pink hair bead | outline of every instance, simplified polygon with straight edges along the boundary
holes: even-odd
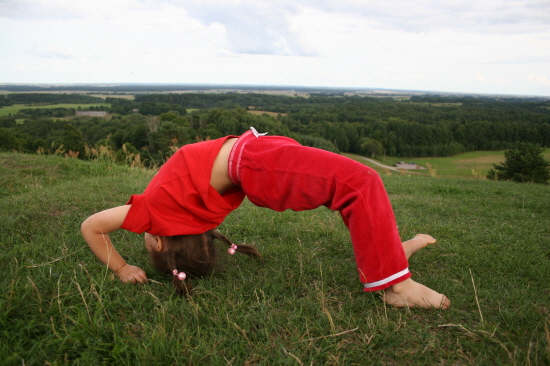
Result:
[[[234,244],[233,243],[229,249],[228,248],[228,252],[230,255],[234,255],[236,251],[237,247],[238,246]]]
[[[173,270],[173,274],[176,276],[177,276],[178,279],[182,281],[186,279],[186,274],[183,272],[178,272],[177,270]]]

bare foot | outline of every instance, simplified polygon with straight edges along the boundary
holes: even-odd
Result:
[[[410,278],[384,290],[384,300],[387,304],[399,307],[415,307],[428,308],[447,309],[450,305],[449,299],[444,295],[440,294],[433,290],[421,284],[416,282]]]
[[[415,237],[409,240],[402,243],[407,259],[409,259],[416,251],[425,247],[429,244],[433,244],[437,241],[432,236],[425,234],[417,234]]]

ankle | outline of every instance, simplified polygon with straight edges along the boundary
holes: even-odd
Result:
[[[399,293],[403,291],[407,288],[410,287],[413,282],[413,280],[409,278],[403,281],[396,283],[391,286],[390,286],[389,290],[393,291],[395,293]]]

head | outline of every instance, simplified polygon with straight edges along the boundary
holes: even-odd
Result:
[[[173,273],[174,270],[185,272],[187,276],[196,277],[200,277],[212,274],[217,264],[217,249],[214,243],[214,239],[218,239],[231,247],[232,243],[228,238],[216,230],[210,230],[202,234],[190,235],[181,235],[165,237],[161,236],[156,236],[146,233],[145,236],[145,245],[149,252],[152,263],[158,271],[172,276],[174,284],[179,294],[186,294],[191,288],[188,281],[180,281]],[[246,245],[236,245],[236,251],[257,258],[262,259],[261,255],[254,246]]]

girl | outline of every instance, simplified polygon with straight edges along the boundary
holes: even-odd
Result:
[[[279,211],[290,209],[297,211],[313,209],[323,205],[333,210],[338,210],[350,232],[360,279],[366,291],[384,290],[384,302],[399,307],[432,307],[446,309],[451,303],[445,296],[412,280],[408,265],[408,257],[417,250],[436,241],[428,235],[421,235],[401,244],[392,208],[379,175],[373,170],[348,158],[322,150],[303,146],[290,138],[278,136],[265,136],[253,128],[239,137],[234,136],[182,146],[161,168],[141,195],[132,195],[127,204],[94,214],[83,222],[82,231],[84,238],[96,256],[118,275],[123,282],[147,283],[146,273],[138,267],[127,264],[114,248],[107,234],[120,228],[139,233],[145,232],[145,244],[158,271],[172,274],[173,282],[181,293],[187,291],[183,280],[187,275],[199,276],[211,273],[215,263],[214,238],[228,243],[230,253],[235,251],[261,258],[256,249],[250,246],[233,244],[224,236],[214,230],[230,212],[237,208],[246,196],[255,205]]]

